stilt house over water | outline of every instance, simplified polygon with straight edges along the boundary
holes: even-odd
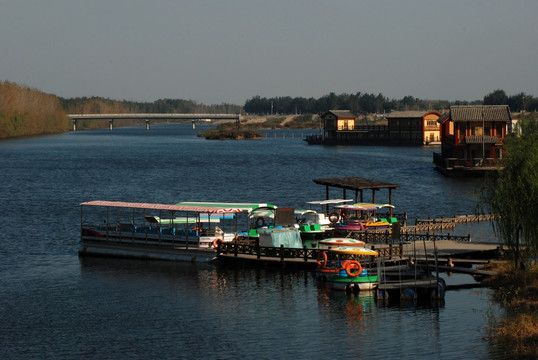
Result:
[[[393,112],[386,115],[388,122],[389,141],[394,144],[411,145],[440,145],[440,126],[437,120],[443,115],[436,111],[399,111]]]
[[[511,114],[508,105],[480,105],[478,106],[452,106],[449,113],[442,116],[438,121],[441,126],[441,153],[433,153],[433,160],[436,169],[448,176],[481,176],[488,172],[497,170],[504,155],[504,140],[511,131]]]
[[[388,125],[359,125],[356,121],[357,117],[348,110],[331,110],[319,116],[323,122],[323,131],[321,135],[313,135],[307,136],[305,140],[310,144],[351,145],[412,145],[416,146],[431,145],[440,145],[440,134],[439,125],[437,121],[442,114],[434,111],[406,111],[394,112],[386,115]]]

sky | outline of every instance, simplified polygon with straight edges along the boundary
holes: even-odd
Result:
[[[254,96],[319,98],[330,93],[380,93],[391,99],[400,99],[406,96],[434,100],[479,100],[498,88],[510,95],[522,93],[538,97],[538,0],[532,0],[415,0],[298,0],[192,0],[0,0],[0,81],[9,81],[63,97],[99,96],[112,99],[151,102],[163,98],[193,100],[207,105],[224,103],[242,105]]]

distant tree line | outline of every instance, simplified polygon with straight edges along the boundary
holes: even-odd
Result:
[[[388,113],[392,111],[419,110],[434,110],[441,111],[446,110],[453,105],[492,105],[501,104],[510,106],[511,111],[515,112],[526,111],[530,112],[538,110],[538,98],[522,93],[508,97],[503,90],[496,90],[490,94],[486,95],[483,100],[468,101],[424,100],[410,96],[406,96],[399,100],[387,98],[381,94],[373,94],[363,93],[349,94],[345,93],[338,95],[332,92],[319,98],[287,97],[278,97],[268,98],[255,96],[245,102],[243,109],[246,113],[263,115],[272,114],[318,114],[332,109],[349,110],[355,114]]]
[[[242,106],[233,104],[207,105],[198,103],[192,100],[172,99],[160,99],[153,102],[139,102],[124,100],[114,100],[97,97],[77,97],[75,98],[60,98],[64,109],[67,113],[74,114],[109,113],[222,113],[235,114],[240,112]]]
[[[285,97],[263,98],[257,95],[246,101],[243,109],[246,113],[257,114],[307,114],[305,113],[318,114],[333,109],[349,110],[355,114],[387,113],[392,111],[409,110],[419,110],[428,109],[437,110],[448,109],[449,106],[455,104],[462,105],[480,103],[480,101],[469,102],[459,101],[452,103],[448,101],[438,100],[422,100],[411,96],[407,96],[399,100],[391,100],[380,94],[357,93],[353,94],[344,93],[339,95],[332,92],[319,98]]]

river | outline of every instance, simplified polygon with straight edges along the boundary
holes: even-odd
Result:
[[[306,207],[306,201],[325,199],[325,188],[315,184],[311,179],[356,176],[402,185],[392,193],[397,212],[407,212],[410,219],[474,213],[477,201],[473,195],[481,179],[447,179],[433,170],[432,148],[400,147],[338,147],[310,146],[300,139],[304,131],[269,131],[262,140],[240,141],[208,141],[197,137],[190,124],[154,125],[150,131],[136,127],[80,132],[0,142],[0,219],[3,225],[0,249],[0,357],[4,359],[187,358],[235,359],[240,358],[399,358],[403,359],[462,358],[470,359],[503,358],[493,339],[489,339],[487,327],[502,311],[490,299],[490,289],[448,291],[441,306],[386,306],[367,296],[348,296],[318,287],[312,272],[266,268],[231,268],[226,266],[77,257],[80,234],[80,202],[93,200],[171,203],[182,201],[265,202],[281,206]],[[473,234],[473,241],[495,242],[489,226],[481,225],[455,229],[454,235]],[[444,276],[448,284],[471,282],[467,275]],[[376,202],[384,202],[385,191],[376,192]],[[342,197],[336,191],[331,197]]]

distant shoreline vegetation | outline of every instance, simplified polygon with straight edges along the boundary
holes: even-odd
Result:
[[[5,138],[31,136],[36,135],[60,133],[65,132],[69,130],[69,121],[59,99],[54,95],[44,93],[38,90],[6,81],[0,83],[0,139]]]
[[[453,105],[481,104],[490,105],[500,104],[509,105],[512,112],[526,111],[531,112],[538,110],[538,98],[522,93],[509,96],[502,90],[496,90],[485,96],[483,101],[477,100],[469,102],[465,101],[423,100],[409,96],[399,100],[389,99],[380,94],[357,93],[353,94],[339,94],[331,93],[320,98],[284,97],[263,98],[259,96],[255,96],[245,102],[244,106],[223,103],[219,105],[204,105],[192,100],[170,99],[160,99],[153,102],[140,102],[93,97],[63,98],[34,89],[7,81],[0,81],[0,139],[67,132],[72,129],[72,123],[66,114],[141,113],[220,113],[236,114],[241,113],[246,117],[254,114],[266,118],[265,122],[257,122],[247,128],[241,128],[242,134],[234,134],[233,138],[244,136],[257,136],[250,133],[251,129],[310,128],[317,128],[320,124],[315,124],[311,114],[317,114],[333,109],[348,109],[357,115],[370,114],[381,114],[397,110],[432,110],[443,111]],[[78,121],[77,130],[85,130],[108,127],[108,123],[92,121]],[[126,120],[118,120],[114,122],[114,127],[140,125],[140,121]],[[224,129],[219,136],[226,136]],[[307,114],[293,116],[287,114]]]
[[[220,124],[214,129],[210,129],[201,131],[196,135],[199,137],[204,137],[209,140],[234,140],[257,139],[261,139],[263,135],[257,130],[266,129],[308,129],[315,128],[318,124],[314,124],[312,114],[307,114],[305,115],[301,115],[289,117],[267,117],[265,121],[249,122],[252,119],[247,119],[245,123],[231,122]]]

